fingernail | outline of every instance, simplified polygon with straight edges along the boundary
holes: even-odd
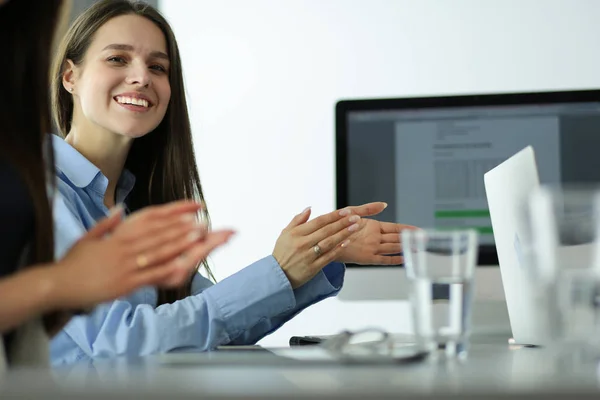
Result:
[[[116,214],[119,214],[123,215],[124,211],[124,206],[122,203],[118,203],[109,210],[109,212],[108,216],[110,217]]]
[[[303,214],[304,214],[311,209],[311,206],[307,207],[300,213]]]
[[[387,208],[388,204],[386,202],[382,203],[384,204],[384,208],[383,206],[384,209]]]
[[[227,236],[226,241],[228,241],[238,233],[234,231],[231,231]]]
[[[353,223],[359,221],[360,219],[361,218],[357,215],[354,215],[349,218],[349,221]]]
[[[348,229],[348,231],[352,231],[351,232],[358,230],[359,226],[359,225],[355,223],[356,224],[351,225]]]
[[[345,216],[351,214],[351,210],[347,208],[340,210],[339,213],[340,216]]]
[[[350,240],[345,240],[345,241],[341,243],[341,247],[344,248],[348,246],[350,242]]]
[[[188,265],[187,254],[183,253],[177,257],[176,262],[176,266],[179,268],[188,268]]]
[[[192,222],[196,221],[196,215],[191,213],[189,213],[182,215],[181,218],[183,222]]]
[[[193,242],[201,238],[201,233],[197,231],[193,231],[188,234],[187,238],[186,238],[188,242]]]

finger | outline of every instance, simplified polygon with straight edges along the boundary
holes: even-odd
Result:
[[[231,231],[210,232],[206,241],[192,249],[182,258],[178,257],[152,267],[135,270],[135,277],[136,287],[142,285],[154,285],[164,287],[174,287],[179,286],[185,282],[190,276],[190,272],[197,267],[198,263],[205,258],[215,248],[227,242],[234,232]]]
[[[130,215],[128,219],[135,220],[141,219],[148,220],[154,220],[162,218],[167,218],[171,216],[197,212],[203,208],[203,204],[188,200],[182,200],[160,205],[155,205],[146,207]]]
[[[312,208],[308,207],[307,208],[303,210],[300,214],[296,215],[286,227],[284,230],[289,230],[294,228],[307,222],[311,214],[311,209]]]
[[[152,285],[164,288],[169,288],[180,287],[184,284],[191,278],[194,279],[191,275],[192,271],[183,269],[177,266],[176,266],[174,271],[167,277],[155,283]]]
[[[178,214],[198,211],[204,208],[203,204],[195,201],[189,200],[180,200],[161,205],[153,206],[154,210],[153,212],[162,217]]]
[[[301,236],[307,236],[328,225],[338,221],[342,219],[346,216],[352,213],[347,207],[346,209],[336,210],[327,214],[322,215],[308,222],[296,227],[295,230],[296,233]]]
[[[163,264],[150,268],[140,269],[135,272],[135,275],[132,279],[132,284],[134,287],[145,286],[175,287],[180,286],[189,278],[189,272],[182,269],[174,262],[170,262]]]
[[[201,261],[206,259],[211,252],[218,247],[228,242],[235,232],[230,230],[222,230],[224,231],[210,232],[208,233],[207,237],[189,250],[181,257],[178,260],[180,268],[189,270],[196,267]]]
[[[313,266],[314,270],[321,270],[323,267],[339,258],[342,251],[344,251],[347,246],[350,242],[350,239],[346,238],[346,239],[336,246],[328,251],[324,253],[314,261]]]
[[[132,244],[137,241],[158,235],[162,232],[178,226],[187,226],[192,227],[198,224],[198,217],[196,208],[189,208],[185,207],[186,212],[181,212],[169,214],[153,213],[148,213],[145,215],[141,215],[136,218],[127,218],[119,228],[115,230],[115,236],[129,244]]]
[[[399,243],[390,243],[386,244],[383,244],[379,245],[377,250],[377,254],[384,255],[388,255],[397,254],[401,252],[402,252],[402,245]]]
[[[380,213],[387,207],[387,203],[383,202],[371,202],[373,203],[368,203],[358,206],[353,206],[349,207],[352,211],[354,213],[361,216],[371,216],[376,215]]]
[[[401,238],[400,234],[396,233],[387,233],[381,235],[381,243],[399,243],[401,242]]]
[[[170,262],[174,267],[173,272],[167,277],[159,281],[154,283],[154,286],[165,288],[181,287],[193,279],[195,274],[198,273],[198,268],[199,264],[194,265],[193,268],[182,268],[180,263],[177,259]]]
[[[352,215],[349,217],[345,217],[338,221],[325,226],[310,235],[306,236],[306,242],[311,246],[318,244],[322,251],[323,252],[327,251],[334,247],[355,232],[361,228],[361,218],[357,215]]]
[[[192,234],[186,236],[182,239],[161,244],[160,247],[152,248],[142,253],[132,253],[130,258],[132,261],[131,265],[137,268],[142,267],[146,268],[149,266],[161,264],[173,259],[192,249],[199,244],[200,234]],[[139,265],[139,257],[143,257],[143,265]]]
[[[185,241],[192,242],[203,239],[206,235],[209,229],[203,224],[199,224],[194,221],[187,221],[176,217],[175,221],[161,229],[145,230],[143,234],[136,237],[129,241],[128,252],[135,255],[148,252],[154,249],[173,243]]]
[[[381,229],[381,233],[400,233],[402,230],[407,229],[419,229],[416,227],[411,225],[401,224],[386,222],[382,222],[380,223]]]
[[[111,212],[108,217],[105,218],[99,222],[92,228],[87,232],[83,239],[96,239],[104,237],[107,234],[111,232],[122,222],[123,210],[122,206],[117,206],[111,210]]]

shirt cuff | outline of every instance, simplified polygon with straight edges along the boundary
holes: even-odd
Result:
[[[316,276],[304,285],[294,291],[297,305],[305,307],[310,304],[335,295],[340,291],[343,285],[345,273],[345,264],[337,262],[332,262],[324,267]]]
[[[338,262],[333,262],[324,267],[322,271],[329,283],[331,287],[334,291],[339,292],[343,285],[345,274],[346,267],[344,263]]]
[[[254,263],[225,279],[218,284],[206,289],[202,292],[214,301],[220,311],[227,331],[230,337],[234,337],[265,319],[269,319],[296,308],[296,299],[288,279],[273,256],[268,256]]]

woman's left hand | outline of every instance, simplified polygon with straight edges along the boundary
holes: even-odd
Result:
[[[416,227],[409,225],[386,222],[382,222],[366,218],[361,218],[361,228],[349,238],[351,243],[341,252],[336,261],[366,265],[397,265],[403,263],[403,257],[398,254],[402,252],[400,232],[405,229],[416,229]],[[385,209],[386,203],[371,203],[357,207],[349,207],[353,213],[362,217],[376,215]]]

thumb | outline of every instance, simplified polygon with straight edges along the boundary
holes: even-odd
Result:
[[[84,238],[87,239],[97,239],[101,238],[110,233],[116,228],[122,220],[123,216],[123,208],[120,204],[111,209],[109,215],[98,223],[91,229],[87,233]]]
[[[371,216],[376,215],[380,213],[387,207],[387,203],[383,202],[373,202],[371,203],[364,204],[360,206],[349,207],[352,211],[352,212],[362,217]]]
[[[311,214],[311,207],[307,207],[307,208],[293,218],[286,228],[287,229],[291,229],[304,223],[307,222]]]

